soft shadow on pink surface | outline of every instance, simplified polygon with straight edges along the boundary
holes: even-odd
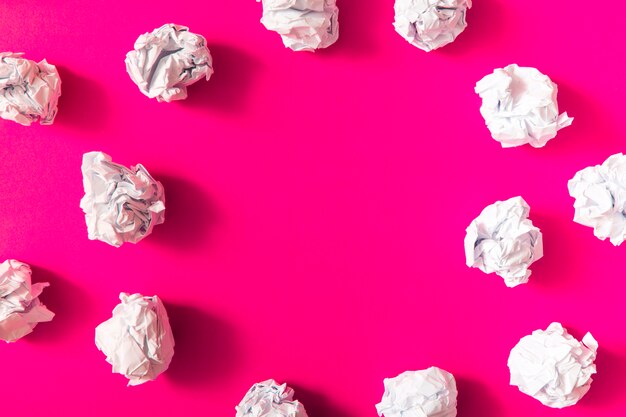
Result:
[[[589,406],[590,408],[603,407],[620,402],[624,395],[624,375],[626,375],[626,358],[624,354],[626,347],[616,350],[604,350],[601,340],[597,357],[595,362],[597,367],[597,374],[593,376],[593,380],[590,390],[587,394],[581,401],[581,406]]]
[[[584,90],[585,85],[575,86],[561,80],[557,77],[551,77],[552,81],[558,85],[558,98],[559,112],[567,112],[569,116],[574,118],[572,125],[560,131],[555,138],[546,145],[547,157],[553,157],[555,152],[561,154],[578,155],[587,153],[598,154],[606,154],[606,157],[623,149],[623,142],[617,129],[615,120],[611,117],[606,104],[598,101]],[[597,162],[599,165],[604,159]]]
[[[456,56],[468,55],[475,51],[486,47],[493,48],[506,47],[506,35],[508,31],[518,30],[515,26],[515,21],[511,19],[508,21],[506,15],[507,11],[502,2],[495,0],[480,0],[472,2],[472,8],[467,11],[467,20],[468,24],[465,30],[459,35],[455,41],[435,51],[434,53],[441,53],[445,55]]]
[[[76,328],[85,325],[84,317],[88,317],[93,313],[92,304],[85,291],[56,273],[40,267],[31,265],[33,283],[46,282],[50,284],[41,294],[40,299],[45,306],[55,314],[53,321],[38,324],[32,333],[26,336],[30,342],[45,344],[52,343],[63,343]]]
[[[214,72],[209,81],[203,79],[188,87],[188,98],[180,102],[184,106],[209,110],[213,112],[228,113],[236,113],[242,111],[250,104],[249,95],[250,84],[255,78],[255,74],[260,70],[262,63],[248,53],[236,47],[230,45],[209,43],[208,47],[212,55]]]
[[[166,201],[165,223],[155,227],[151,240],[165,244],[180,250],[189,250],[200,247],[206,248],[206,244],[211,238],[211,233],[219,218],[215,205],[200,186],[185,179],[161,174],[155,173],[154,178],[161,182],[164,188]]]
[[[345,409],[339,404],[331,403],[323,393],[302,387],[300,385],[289,383],[288,385],[295,391],[294,398],[302,403],[309,417],[358,417],[356,414]]]
[[[366,58],[384,51],[381,47],[381,38],[380,33],[373,29],[381,26],[381,18],[387,22],[386,28],[393,33],[393,4],[382,2],[369,2],[365,3],[361,0],[342,0],[338,2],[339,14],[339,40],[334,44],[315,53],[322,55],[342,56],[347,54],[353,57],[362,56]]]
[[[571,221],[570,217],[573,213],[573,209],[567,213],[548,213],[531,208],[530,218],[535,226],[541,230],[543,237],[544,256],[530,267],[533,273],[530,279],[530,284],[551,291],[560,292],[565,288],[580,285],[580,281],[585,279],[578,272],[587,261],[584,257],[579,256],[580,246],[575,240],[561,238],[571,234],[572,228],[578,226]]]
[[[64,66],[57,66],[58,72],[62,82],[61,87],[62,94],[59,100],[58,107],[59,109],[54,123],[84,131],[95,132],[107,126],[110,116],[110,109],[113,104],[109,102],[105,88],[101,85],[99,80],[88,78],[69,69]]]
[[[221,380],[236,371],[240,349],[235,331],[229,324],[214,316],[196,307],[165,302],[175,340],[175,354],[171,364],[166,374],[168,378],[182,385],[202,386],[207,385],[219,385]]]
[[[458,394],[457,401],[458,417],[503,417],[503,410],[500,406],[498,398],[488,390],[486,386],[478,381],[462,377],[455,377],[457,386]]]

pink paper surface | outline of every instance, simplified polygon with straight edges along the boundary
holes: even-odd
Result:
[[[235,416],[234,407],[253,383],[270,377],[291,384],[311,417],[373,417],[383,391],[382,378],[435,364],[455,374],[459,388],[459,417],[533,416],[588,417],[625,415],[626,361],[624,249],[596,239],[591,229],[572,222],[574,210],[565,184],[578,171],[624,149],[623,19],[626,3],[614,3],[607,9],[591,3],[536,0],[477,0],[468,15],[469,27],[452,45],[428,54],[413,47],[394,32],[392,0],[340,0],[340,40],[332,47],[316,54],[285,50],[279,36],[260,25],[261,5],[253,1],[19,1],[0,2],[0,51],[26,52],[26,58],[57,64],[64,85],[55,125],[24,127],[0,119],[0,260],[15,258],[33,265],[33,282],[50,281],[41,299],[58,316],[16,344],[1,345],[3,414],[100,416],[173,415]],[[147,240],[117,249],[89,239],[79,201],[83,194],[80,165],[83,152],[102,150],[127,167],[141,162],[164,185],[167,201],[166,220]],[[473,86],[485,74],[511,63],[537,67],[559,85],[559,106],[576,120],[544,148],[502,149],[485,128]],[[553,411],[508,385],[507,354],[520,338],[557,320],[579,339],[589,330],[599,342],[598,373],[587,396],[576,406]],[[109,317],[121,291],[160,295],[166,304],[177,341],[171,368],[155,382],[128,388],[94,345],[94,327]],[[463,248],[465,229],[485,205],[521,194],[531,206],[531,219],[544,232],[545,257],[534,265],[530,284],[509,290],[499,277],[465,267]],[[185,102],[159,103],[142,95],[125,72],[124,57],[139,35],[172,21],[206,37],[214,59],[214,79],[191,86]]]

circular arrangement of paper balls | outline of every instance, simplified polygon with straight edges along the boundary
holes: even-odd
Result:
[[[85,194],[80,203],[85,215],[89,239],[102,241],[116,247],[141,241],[165,220],[165,198],[162,184],[154,179],[141,164],[129,168],[113,162],[111,157],[101,152],[89,152],[84,155],[81,167]],[[483,102],[479,110],[493,138],[505,148],[528,144],[538,149],[555,137],[560,129],[571,125],[573,120],[566,112],[559,114],[556,83],[535,68],[511,64],[484,77],[474,87]],[[520,340],[509,354],[510,383],[548,407],[561,408],[576,404],[590,389],[599,344],[588,332],[579,343],[558,323],[553,323],[545,330],[537,330]],[[173,357],[175,344],[166,309],[159,297],[123,293],[110,318],[96,327],[95,346],[104,353],[114,372],[126,376],[129,385],[139,385],[155,379],[168,368]],[[467,265],[502,277],[509,288],[528,282],[531,264],[543,256],[543,236],[529,218],[530,207],[520,196],[488,205],[466,230],[465,253]],[[131,79],[147,97],[166,102],[186,99],[188,86],[213,74],[213,62],[205,37],[192,33],[187,27],[169,23],[139,37],[125,59],[126,69]],[[603,164],[581,169],[568,183],[569,194],[575,199],[575,222],[591,227],[598,238],[620,246],[626,237],[626,156],[620,153],[609,157]],[[35,122],[45,125],[53,124],[61,91],[61,80],[55,66],[42,59],[39,63],[23,58],[21,53],[0,52],[0,117],[27,126]],[[376,408],[379,415],[386,417],[455,417],[457,413],[457,387],[453,374],[436,367],[407,372],[384,380],[384,395]],[[296,51],[313,51],[333,45],[339,37],[338,7],[335,0],[258,0],[264,6],[261,22],[267,29],[279,33],[286,47]],[[467,27],[466,15],[472,0],[395,0],[394,29],[409,43],[428,52],[453,42]],[[0,341],[13,342],[32,332],[38,323],[50,321],[54,316],[38,298],[48,283],[32,283],[30,266],[10,258],[0,265]],[[236,417],[307,417],[304,406],[294,398],[294,389],[270,379],[253,385],[236,408]]]

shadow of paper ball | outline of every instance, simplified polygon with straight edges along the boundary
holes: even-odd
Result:
[[[365,3],[361,0],[339,0],[337,4],[339,11],[339,38],[335,43],[327,48],[318,50],[316,54],[327,55],[347,55],[353,58],[363,57],[370,58],[380,52],[384,52],[385,49],[378,32],[374,28],[384,24],[390,31],[395,32],[392,25],[394,16],[393,2],[385,2],[377,1]]]
[[[586,396],[581,399],[579,403],[581,407],[598,408],[603,408],[610,404],[618,403],[623,397],[625,390],[624,376],[626,373],[626,346],[619,349],[608,349],[603,347],[601,342],[595,363],[597,367],[597,374],[593,376],[593,381],[590,389]]]
[[[490,392],[485,385],[476,380],[455,376],[458,392],[457,403],[458,417],[472,417],[476,416],[485,417],[501,417],[503,414],[503,409],[497,397]]]
[[[198,308],[191,306],[165,303],[175,340],[175,353],[172,362],[165,375],[174,382],[181,385],[204,386],[220,384],[233,373],[237,366],[240,349],[237,343],[237,338],[234,330],[227,323],[212,315]]]
[[[577,156],[584,155],[597,155],[597,164],[601,164],[609,155],[623,151],[623,142],[613,119],[607,115],[604,103],[594,97],[593,92],[585,92],[580,85],[573,85],[556,77],[550,77],[558,87],[558,98],[559,112],[567,112],[569,116],[574,118],[572,125],[559,131],[556,137],[547,144],[544,152],[539,155],[548,158],[553,157],[557,154],[568,154]]]
[[[459,56],[470,53],[475,49],[487,47],[491,49],[499,49],[507,46],[507,33],[518,30],[520,24],[512,13],[505,6],[506,3],[498,0],[480,0],[472,2],[472,8],[468,10],[466,15],[467,25],[466,29],[451,43],[435,51],[440,52],[446,55]]]
[[[41,267],[31,265],[33,283],[47,282],[51,285],[44,289],[39,300],[55,315],[51,322],[39,323],[31,333],[25,337],[32,343],[64,343],[70,334],[82,331],[87,324],[83,319],[91,314],[92,304],[86,292],[75,284],[54,272]]]
[[[186,251],[198,248],[210,241],[212,230],[218,220],[218,216],[216,207],[200,186],[186,179],[155,173],[154,178],[162,183],[164,188],[166,209],[165,214],[165,222],[153,228],[153,235],[148,238],[153,241],[164,243],[173,248]]]
[[[90,79],[63,66],[56,65],[62,82],[61,87],[62,94],[59,99],[58,112],[54,123],[85,131],[98,131],[104,128],[107,124],[110,118],[110,112],[112,103],[109,102],[105,87],[101,85],[99,80]]]
[[[188,98],[179,102],[184,106],[195,108],[204,108],[212,112],[235,113],[241,112],[251,103],[249,99],[249,88],[261,66],[261,62],[251,55],[231,45],[209,43],[209,47],[213,60],[214,73],[209,81],[201,80],[188,87]]]
[[[294,390],[294,398],[302,403],[309,417],[357,417],[356,414],[348,412],[347,410],[343,409],[337,404],[331,403],[325,395],[321,393],[301,386],[297,384],[293,384],[288,381],[284,381]],[[281,381],[277,381],[278,383],[282,383]]]

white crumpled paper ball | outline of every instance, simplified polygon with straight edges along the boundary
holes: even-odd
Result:
[[[339,35],[338,18],[338,9],[336,5],[336,0],[256,0],[263,4],[263,14],[261,22],[268,30],[274,31],[281,35],[284,45],[295,51],[312,51],[330,46],[337,41]]]
[[[272,379],[270,379],[253,385],[236,408],[236,417],[308,417],[304,407],[299,401],[293,399],[294,391],[285,384],[279,385]]]
[[[466,18],[466,12],[472,5],[471,0],[396,0],[394,6],[395,14],[394,25],[396,32],[410,43],[418,48],[428,52],[446,45],[454,41],[459,34],[464,31],[467,25]]]
[[[620,245],[626,237],[626,156],[619,153],[609,157],[603,164],[585,168],[577,173],[568,183],[569,195],[576,199],[574,205],[575,210],[574,221],[580,224],[594,228],[594,235],[602,240],[609,238],[611,243],[616,246]]]
[[[120,293],[121,303],[114,308],[112,318],[98,325],[95,332],[95,344],[106,356],[106,361],[112,365],[112,372],[121,374],[130,380],[128,385],[139,385],[155,379],[168,368],[174,354],[174,340],[167,313],[163,304],[157,296],[145,297],[140,294],[134,294]]]
[[[143,94],[150,98],[156,98],[160,102],[186,99],[187,95],[187,87],[204,77],[208,81],[213,73],[212,60],[205,38],[189,31],[187,27],[173,24],[166,24],[152,32],[141,35],[134,44],[134,50],[127,53],[125,61],[128,74]]]
[[[34,122],[38,122],[43,125],[48,125],[52,124],[57,113],[58,100],[61,94],[61,80],[55,66],[48,64],[45,59],[38,63],[22,58],[23,53],[2,52],[0,56],[0,117],[7,120],[12,120],[20,124],[27,126]]]
[[[545,330],[536,330],[531,335],[523,337],[511,351],[508,361],[508,366],[510,370],[510,384],[518,387],[520,391],[533,397],[547,406],[554,408],[562,408],[576,404],[589,390],[592,380],[591,376],[596,373],[595,361],[598,344],[590,333],[586,334],[581,343],[574,338],[564,329],[560,323],[553,323]]]
[[[31,269],[27,264],[14,260],[6,260],[0,266],[0,341],[13,342],[32,332],[38,323],[51,321],[55,315],[40,302],[38,297],[50,283],[41,283],[31,284]]]
[[[543,147],[549,140],[554,138],[559,130],[572,124],[573,118],[569,117],[566,112],[559,115],[557,99],[558,87],[548,77],[532,67],[520,67],[514,63],[504,68],[495,69],[493,73],[486,76],[476,84],[475,91],[482,99],[480,111],[493,138],[501,144],[503,148],[514,147],[529,144],[536,148]]]
[[[530,208],[523,198],[518,196],[504,201],[499,201],[486,207],[477,218],[473,220],[466,230],[465,245],[466,264],[470,267],[475,267],[488,274],[494,272],[503,278],[507,287],[514,287],[528,282],[531,272],[528,267],[543,256],[543,244],[541,231],[528,218]]]
[[[451,373],[436,367],[431,367],[424,370],[404,372],[394,378],[384,378],[385,391],[381,401],[376,407],[379,416],[390,417],[455,417],[457,413],[457,392],[455,379]]]
[[[165,218],[165,202],[164,191],[161,183],[153,179],[145,168],[140,164],[129,169],[121,165],[113,163],[110,156],[101,152],[90,152],[83,155],[82,169],[85,194],[79,205],[85,213],[89,239],[102,241],[117,247],[126,242],[137,243],[151,233],[155,225],[163,223]]]

